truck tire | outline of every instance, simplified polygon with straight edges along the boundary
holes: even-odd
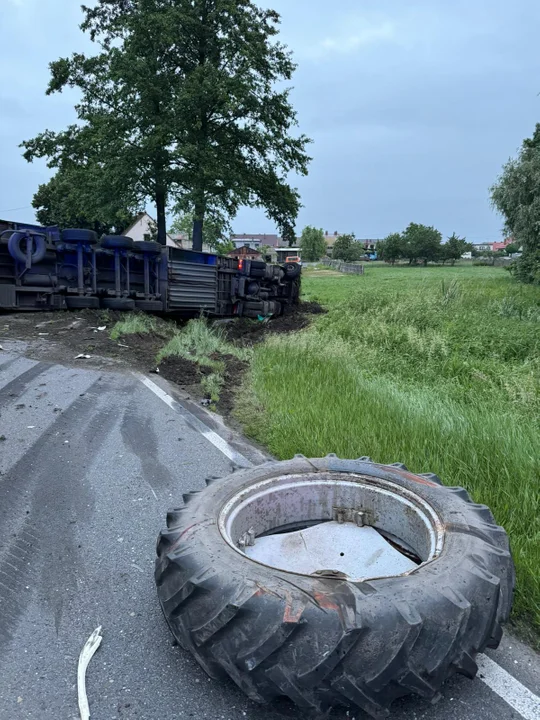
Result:
[[[22,249],[21,244],[23,240],[29,241],[33,241],[33,251],[31,257],[31,263],[36,264],[45,258],[46,250],[46,244],[45,239],[41,236],[30,233],[30,237],[24,232],[14,232],[10,237],[8,243],[8,250],[11,256],[16,260],[22,263],[26,263],[27,259],[26,249]]]
[[[93,231],[85,229],[67,229],[61,232],[61,242],[72,244],[81,244],[94,245],[98,243],[98,235]]]
[[[105,309],[128,311],[131,311],[135,309],[135,301],[131,299],[125,298],[101,298],[101,307]]]
[[[283,265],[284,274],[286,280],[293,280],[299,277],[301,273],[301,267],[298,263],[290,262]]]
[[[282,695],[315,714],[337,705],[359,707],[374,718],[384,718],[395,699],[413,692],[425,698],[435,698],[444,682],[457,671],[472,679],[477,671],[475,654],[498,645],[511,608],[515,574],[505,531],[496,525],[488,507],[473,503],[464,488],[443,486],[437,475],[413,475],[401,464],[387,466],[373,463],[367,458],[346,461],[329,454],[326,458],[309,460],[300,455],[287,462],[273,462],[240,471],[218,481],[210,480],[206,489],[184,495],[185,506],[167,513],[167,527],[158,538],[155,577],[160,605],[173,634],[182,648],[189,650],[211,678],[230,678],[253,700],[263,703]],[[294,551],[273,566],[245,554],[253,539],[313,525],[334,518],[350,519],[358,514],[376,528],[385,529],[389,537],[419,556],[413,570],[397,575],[351,577],[326,567],[311,575],[291,570],[286,564],[298,554]],[[328,546],[336,556],[341,546]]]
[[[123,250],[135,249],[135,245],[134,241],[130,238],[126,236],[119,236],[110,235],[102,237],[101,242],[101,247],[108,249],[125,249]]]
[[[90,296],[67,296],[65,300],[67,308],[72,309],[82,309],[87,308],[94,309],[98,309],[100,306],[99,298]]]
[[[160,254],[164,246],[156,242],[144,241],[134,242],[133,249],[137,251],[156,255]]]

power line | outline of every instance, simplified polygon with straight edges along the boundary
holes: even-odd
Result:
[[[26,206],[22,207],[16,208],[11,209],[1,210],[0,213],[6,213],[13,212],[21,210],[29,209],[33,206]]]

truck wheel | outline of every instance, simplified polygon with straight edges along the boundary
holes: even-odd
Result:
[[[134,240],[133,249],[136,251],[147,253],[155,254],[156,255],[161,253],[164,246],[156,242],[147,241],[143,241],[135,242]]]
[[[101,247],[108,249],[123,249],[127,250],[131,249],[135,249],[135,245],[134,241],[130,238],[126,236],[116,236],[112,235],[102,237],[101,242]]]
[[[71,309],[81,309],[85,308],[98,309],[100,306],[99,298],[95,297],[87,296],[67,296],[65,299],[67,307]]]
[[[301,266],[297,263],[291,262],[284,265],[283,264],[283,268],[286,280],[293,280],[299,277],[301,273]]]
[[[98,236],[94,231],[83,229],[67,229],[61,232],[61,241],[70,244],[79,244],[94,245],[98,243]]]
[[[24,241],[33,243],[33,249],[31,257],[32,264],[36,264],[45,258],[46,250],[46,243],[44,238],[40,236],[23,232],[14,232],[10,237],[8,243],[8,250],[11,256],[16,260],[22,263],[26,263],[27,258],[26,249],[22,250],[21,243]]]
[[[183,648],[189,650],[212,678],[230,677],[253,700],[266,703],[281,695],[315,713],[336,705],[359,707],[374,718],[384,718],[395,698],[412,693],[434,698],[445,681],[457,671],[473,679],[477,671],[475,655],[488,647],[497,647],[512,604],[514,570],[506,534],[486,506],[473,503],[464,488],[443,486],[435,474],[415,475],[401,465],[376,465],[367,458],[345,461],[332,456],[308,460],[302,456],[239,471],[183,498],[186,506],[168,513],[167,526],[158,539],[155,577],[159,600],[172,633]]]
[[[101,307],[105,309],[131,311],[135,309],[135,301],[131,299],[125,298],[101,298]]]

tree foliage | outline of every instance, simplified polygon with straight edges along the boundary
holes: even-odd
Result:
[[[46,156],[50,167],[63,168],[70,163],[100,168],[100,192],[128,188],[140,207],[150,199],[156,203],[159,241],[165,243],[165,215],[168,204],[180,201],[194,210],[194,244],[202,245],[202,232],[209,208],[230,218],[240,206],[263,207],[284,233],[291,235],[300,205],[298,192],[287,183],[288,172],[307,173],[308,157],[305,151],[309,141],[304,135],[295,135],[296,116],[284,83],[290,81],[295,67],[288,49],[276,40],[279,14],[259,8],[253,0],[100,0],[92,7],[83,6],[84,20],[81,27],[99,48],[93,57],[78,53],[52,63],[48,95],[68,87],[78,89],[82,97],[76,107],[78,122],[61,132],[46,131],[24,144],[26,160]]]
[[[406,250],[404,236],[400,233],[393,233],[377,244],[377,254],[378,258],[393,265],[396,261],[405,257]]]
[[[229,240],[230,230],[230,226],[222,217],[211,216],[206,219],[205,228],[204,239],[207,244],[214,249]],[[172,233],[185,234],[189,241],[193,240],[194,211],[186,212],[177,209],[177,213],[170,227],[169,232]],[[230,249],[235,249],[233,245]]]
[[[448,260],[454,266],[455,261],[460,259],[465,252],[472,251],[472,244],[467,242],[465,238],[460,237],[454,232],[447,240],[447,242],[441,245],[440,252],[440,258],[444,264]]]
[[[433,227],[415,223],[410,223],[403,234],[405,255],[409,260],[410,265],[421,260],[425,266],[430,261],[435,261],[439,259],[441,251],[441,244],[442,236],[440,232]]]
[[[365,254],[364,246],[356,240],[354,233],[340,235],[334,243],[332,254],[332,259],[342,260],[346,262],[354,262],[360,260]]]
[[[505,251],[508,256],[519,252],[520,249],[519,244],[515,243],[510,243],[505,247]]]
[[[302,232],[300,240],[300,246],[302,255],[302,259],[308,262],[313,262],[318,261],[321,257],[325,256],[327,247],[324,237],[324,231],[311,226],[306,226]]]
[[[133,199],[120,189],[114,194],[106,192],[90,168],[66,165],[55,174],[47,183],[40,185],[32,201],[38,222],[45,226],[57,225],[62,229],[73,227],[91,229],[99,234],[122,233],[131,223],[138,212]]]
[[[540,284],[540,124],[537,124],[532,138],[524,140],[522,147],[517,157],[508,161],[504,167],[501,175],[491,189],[491,198],[494,206],[502,215],[505,221],[505,229],[515,240],[517,245],[522,248],[522,255],[512,265],[513,271],[517,279],[523,282]]]

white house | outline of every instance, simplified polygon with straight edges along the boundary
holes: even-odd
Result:
[[[148,241],[155,237],[157,229],[155,220],[145,212],[141,212],[129,228],[124,233],[124,235],[130,237],[136,242]],[[188,239],[187,235],[183,233],[170,235],[172,234],[167,233],[166,238],[166,245],[169,247],[180,248],[186,250],[192,250],[192,240]],[[202,251],[208,253],[216,252],[208,244],[203,243]]]
[[[145,212],[141,212],[137,217],[130,227],[125,230],[124,235],[132,238],[135,242],[150,241],[154,237],[157,229],[156,222]],[[172,247],[182,247],[182,243],[174,239],[167,233],[166,245]]]

